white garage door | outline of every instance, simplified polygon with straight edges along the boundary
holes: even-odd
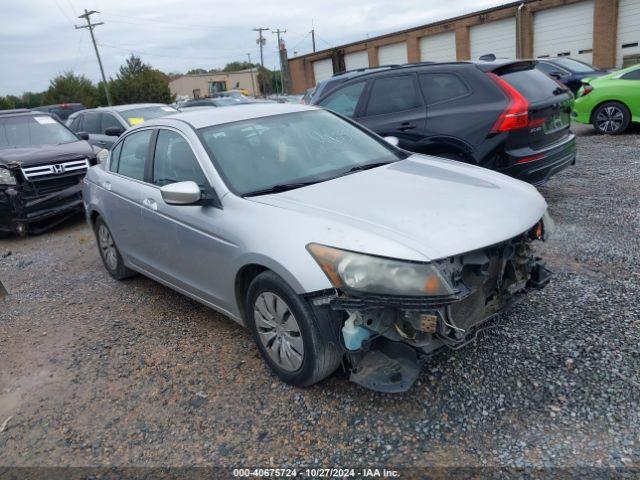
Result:
[[[471,59],[476,61],[481,55],[493,54],[498,58],[505,58],[512,59],[516,58],[516,22],[515,18],[510,18],[502,20],[495,21],[471,27],[470,29]]]
[[[313,62],[313,68],[315,80],[316,84],[333,76],[333,66],[332,59],[330,58]]]
[[[617,49],[616,66],[621,67],[625,56],[640,54],[640,0],[619,0],[619,7]]]
[[[397,43],[383,46],[378,48],[378,62],[380,66],[384,65],[403,64],[407,63],[407,48],[405,42]]]
[[[420,57],[421,61],[436,61],[441,62],[452,61],[456,61],[457,58],[456,53],[455,32],[447,32],[439,34],[423,37],[420,40]]]
[[[369,67],[368,52],[366,50],[357,52],[345,54],[344,58],[345,66],[346,70],[354,70]]]
[[[589,0],[571,5],[542,10],[534,14],[534,57],[557,56],[570,56],[588,63],[592,63],[593,33],[593,24],[594,4],[593,0]]]

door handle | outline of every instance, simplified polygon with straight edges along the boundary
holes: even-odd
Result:
[[[399,131],[404,132],[404,131],[416,128],[416,125],[407,122],[403,122],[397,129]]]
[[[103,181],[103,186],[107,191],[111,191],[112,187],[111,183],[109,181],[105,181],[104,183]]]
[[[157,204],[153,199],[149,198],[147,198],[142,201],[142,203],[143,205],[153,211],[157,211],[158,207],[157,208]]]
[[[106,142],[104,141],[98,141],[97,144],[101,146],[106,146]]]

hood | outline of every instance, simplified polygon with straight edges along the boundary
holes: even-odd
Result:
[[[4,148],[0,149],[0,164],[8,166],[14,165],[23,166],[28,166],[87,157],[94,158],[95,154],[88,142],[79,139],[79,141],[57,145],[49,145],[9,148]]]
[[[449,160],[419,155],[415,155],[395,163],[279,194],[251,197],[253,201],[306,214],[317,218],[319,223],[332,223],[359,229],[367,239],[372,234],[401,244],[429,260],[441,259],[496,244],[525,232],[539,221],[546,210],[546,202],[533,186],[489,170]],[[382,255],[386,253],[377,251],[375,243],[363,242],[361,252]],[[347,248],[340,240],[340,236],[328,238],[337,248]]]

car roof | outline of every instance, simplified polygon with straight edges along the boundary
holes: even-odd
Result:
[[[295,104],[263,103],[254,103],[222,108],[215,108],[205,107],[200,109],[192,108],[170,116],[151,120],[144,122],[144,126],[163,125],[176,120],[183,121],[188,123],[197,129],[205,127],[270,116],[290,113],[319,110],[318,108],[310,106]]]
[[[20,116],[24,115],[39,116],[52,116],[48,112],[40,111],[35,111],[27,109],[21,108],[19,109],[0,110],[0,116]]]

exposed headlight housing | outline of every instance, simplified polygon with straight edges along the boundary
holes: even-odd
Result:
[[[16,185],[16,180],[12,173],[8,170],[5,168],[0,167],[0,185]]]
[[[428,263],[423,263],[398,260],[353,252],[312,243],[307,245],[307,249],[322,269],[334,287],[364,293],[386,295],[417,296],[445,296],[455,294],[454,289],[435,265]]]
[[[109,150],[105,149],[100,149],[96,154],[96,159],[98,163],[105,163],[107,160],[109,156]]]

